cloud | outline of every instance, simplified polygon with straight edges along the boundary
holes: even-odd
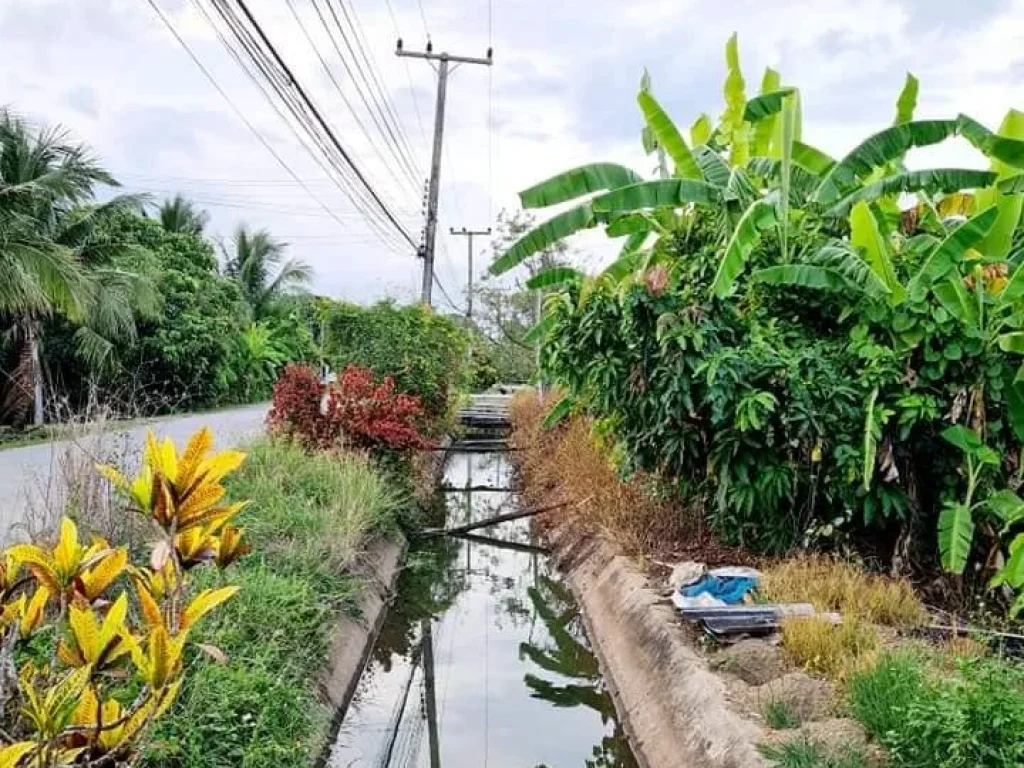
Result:
[[[1024,0],[982,0],[969,4],[947,0],[848,0],[842,3],[685,0],[523,0],[513,3],[472,0],[425,0],[423,19],[416,0],[350,0],[361,34],[387,96],[379,108],[397,113],[416,168],[407,175],[394,159],[391,137],[380,135],[309,2],[298,0],[295,8],[370,137],[365,136],[287,6],[274,0],[251,0],[250,6],[301,82],[307,86],[343,143],[416,240],[422,226],[422,182],[430,162],[436,75],[427,62],[394,57],[394,41],[401,35],[408,50],[423,47],[429,34],[436,49],[480,56],[492,44],[495,66],[456,68],[449,82],[439,230],[487,227],[501,208],[517,206],[516,191],[568,167],[595,160],[616,160],[648,173],[653,164],[639,149],[640,116],[634,100],[641,70],[650,69],[656,95],[683,128],[703,111],[715,118],[721,113],[725,39],[738,30],[748,94],[757,90],[764,66],[774,66],[803,94],[805,139],[838,154],[890,120],[907,69],[921,78],[920,116],[941,116],[965,111],[995,127],[1009,106],[1023,106],[1019,80],[1024,67]],[[266,227],[292,242],[292,252],[315,266],[319,291],[357,300],[416,296],[420,264],[410,246],[384,247],[331,175],[323,170],[222,47],[212,29],[190,0],[158,0],[198,57],[268,144],[309,189],[308,193],[247,129],[144,2],[134,0],[8,0],[0,11],[0,88],[6,101],[43,123],[65,123],[96,149],[129,187],[168,195],[181,190],[210,208],[214,232],[227,236],[240,221]],[[465,279],[465,240],[441,234],[437,274],[459,304]],[[971,149],[953,144],[911,156],[911,163],[979,163]],[[609,258],[615,246],[593,232],[577,240],[594,261]],[[364,94],[376,110],[380,94]]]
[[[70,88],[65,95],[65,100],[66,104],[86,117],[95,118],[99,116],[99,108],[98,99],[95,91],[90,87],[86,85],[80,85]]]

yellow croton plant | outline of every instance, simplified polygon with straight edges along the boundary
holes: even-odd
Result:
[[[212,452],[213,436],[207,428],[194,434],[180,455],[170,438],[160,441],[149,432],[138,476],[130,480],[110,465],[97,467],[123,497],[130,511],[152,521],[154,534],[145,563],[133,564],[128,550],[101,539],[81,542],[76,524],[65,517],[55,545],[15,544],[0,554],[0,768],[56,768],[60,766],[112,766],[133,760],[145,729],[172,704],[182,684],[182,660],[189,634],[198,620],[236,593],[236,586],[196,591],[190,588],[190,571],[206,563],[223,569],[248,550],[234,521],[246,502],[227,502],[223,480],[242,464],[246,454],[234,451]],[[217,657],[216,649],[203,647]]]

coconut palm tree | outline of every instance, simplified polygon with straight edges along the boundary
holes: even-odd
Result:
[[[200,209],[191,201],[178,194],[172,199],[163,201],[158,210],[158,217],[164,229],[170,232],[176,232],[195,235],[201,235],[209,221],[209,214],[204,210]]]
[[[288,294],[306,292],[313,276],[312,268],[303,261],[296,259],[285,259],[285,250],[288,244],[275,240],[266,229],[251,231],[243,224],[238,227],[232,241],[232,250],[222,245],[226,274],[236,280],[251,311],[253,320],[258,322],[270,314],[279,299]]]
[[[0,316],[17,351],[17,361],[5,386],[7,393],[0,407],[7,420],[19,426],[43,421],[43,386],[40,364],[39,320],[58,313],[81,327],[77,339],[83,359],[97,363],[113,339],[134,333],[134,308],[155,312],[155,293],[147,281],[111,267],[112,249],[95,246],[92,235],[96,223],[104,216],[126,206],[138,207],[140,199],[133,196],[118,197],[101,206],[88,206],[98,185],[117,186],[116,182],[85,147],[72,142],[68,133],[60,128],[34,129],[23,118],[0,108]]]

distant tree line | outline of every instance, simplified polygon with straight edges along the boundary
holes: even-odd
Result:
[[[286,361],[316,359],[316,329],[308,291],[313,271],[267,231],[240,225],[229,242],[216,245],[207,235],[208,214],[180,195],[155,206],[147,196],[124,194],[108,197],[102,193],[120,186],[91,151],[60,128],[37,128],[7,109],[0,109],[0,424],[20,428],[97,401],[131,412],[153,412],[247,402],[266,398]]]

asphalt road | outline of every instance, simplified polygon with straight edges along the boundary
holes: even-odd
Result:
[[[17,524],[23,523],[31,511],[46,504],[46,499],[59,499],[60,477],[72,462],[85,467],[91,462],[90,454],[106,462],[116,456],[119,463],[131,464],[137,461],[147,429],[152,429],[160,436],[170,436],[180,448],[192,433],[203,426],[208,426],[214,431],[216,448],[230,447],[257,435],[262,431],[267,405],[261,404],[213,412],[155,419],[124,429],[111,429],[101,435],[95,434],[71,440],[62,440],[0,451],[0,543],[19,536]]]

